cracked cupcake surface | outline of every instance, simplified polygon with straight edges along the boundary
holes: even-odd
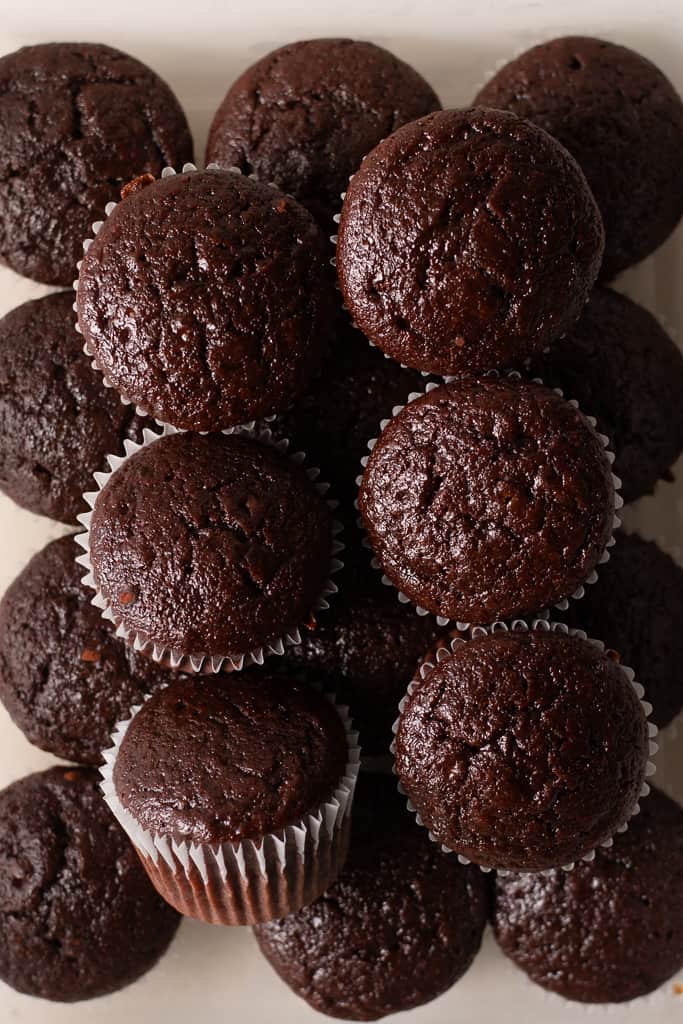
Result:
[[[124,396],[159,419],[180,428],[203,431],[218,430],[266,416],[287,407],[306,387],[315,369],[337,305],[329,265],[329,243],[306,210],[279,190],[227,171],[215,170],[174,175],[149,183],[141,181],[113,211],[86,252],[78,284],[78,321],[86,342],[104,376]]]
[[[410,403],[387,424],[371,453],[360,487],[359,505],[366,530],[382,568],[393,584],[417,605],[456,621],[482,623],[531,614],[570,596],[595,568],[613,531],[615,495],[610,466],[599,437],[581,413],[549,388],[515,378],[463,378],[437,388]]]
[[[577,320],[599,271],[605,241],[599,212],[580,168],[567,151],[541,129],[506,112],[475,108],[436,112],[399,129],[368,155],[348,186],[339,227],[337,267],[344,300],[357,324],[372,342],[395,359],[419,370],[437,373],[476,372],[514,365],[558,339]]]
[[[330,571],[332,527],[331,512],[301,468],[270,447],[245,437],[180,433],[159,439],[134,454],[111,476],[97,498],[90,526],[90,554],[96,585],[111,608],[115,621],[146,641],[188,655],[224,656],[246,654],[306,622],[313,628],[312,612]]]
[[[429,670],[417,684],[400,715],[395,745],[397,775],[422,821],[439,843],[483,866],[516,871],[538,871],[565,865],[590,853],[599,844],[610,839],[632,814],[644,783],[648,753],[648,727],[643,708],[628,677],[620,665],[587,640],[559,632],[496,632],[455,644],[451,654]]]
[[[22,304],[0,320],[0,432],[4,441],[0,453],[0,488],[23,508],[69,524],[86,508],[81,494],[91,488],[93,473],[105,468],[106,455],[121,448],[126,439],[140,440],[146,421],[121,403],[116,393],[104,387],[101,376],[93,370],[82,349],[82,340],[74,329],[73,292],[62,292]]]
[[[70,285],[75,277],[77,260],[82,256],[82,241],[89,235],[92,222],[104,216],[106,203],[117,200],[121,186],[134,175],[146,172],[158,175],[165,165],[180,165],[193,159],[192,141],[185,117],[171,89],[150,68],[124,53],[102,44],[52,43],[23,48],[0,59],[0,259],[17,272],[49,284]]]
[[[441,107],[437,96],[418,72],[386,50],[371,43],[349,39],[322,39],[297,42],[272,51],[245,71],[230,88],[214,117],[207,146],[207,161],[240,168],[244,173],[255,173],[262,181],[273,181],[300,201],[313,213],[329,235],[333,227],[332,217],[340,208],[342,192],[363,158],[380,140],[404,124]]]
[[[134,849],[102,799],[97,770],[78,767],[57,767],[19,779],[0,793],[0,978],[18,991],[48,1000],[70,1002],[94,998],[121,989],[148,971],[167,950],[181,918],[154,890]]]

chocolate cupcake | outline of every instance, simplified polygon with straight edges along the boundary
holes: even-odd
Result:
[[[411,392],[424,389],[426,382],[421,373],[402,367],[368,344],[359,332],[348,326],[339,325],[317,381],[289,411],[278,416],[270,426],[275,436],[289,438],[292,451],[303,450],[314,465],[321,467],[324,479],[332,484],[334,494],[351,502],[357,497],[356,479],[360,460],[367,450],[367,440],[377,432],[379,421],[391,414],[395,406],[406,402]]]
[[[272,51],[245,71],[230,88],[214,117],[208,140],[206,160],[226,167],[233,166],[264,181],[272,181],[306,205],[329,234],[333,214],[339,210],[341,192],[367,152],[401,125],[440,108],[439,99],[425,80],[411,67],[386,50],[371,43],[344,39],[317,39],[294,43]]]
[[[617,1003],[634,999],[653,991],[683,967],[683,810],[655,788],[625,834],[616,836],[612,847],[598,851],[593,862],[579,865],[568,875],[556,870],[540,875],[513,875],[496,878],[494,920],[495,935],[502,950],[536,983],[568,999],[591,1003]]]
[[[147,972],[165,952],[175,934],[180,918],[153,889],[131,845],[102,801],[95,769],[57,767],[19,779],[0,793],[0,978],[19,992],[49,1000],[71,1002],[97,997],[119,990]]]
[[[281,681],[263,672],[258,680],[237,674],[227,684],[204,678],[178,679],[154,695],[118,728],[102,774],[105,798],[135,845],[156,888],[180,912],[207,922],[234,925],[255,923],[288,914],[317,898],[336,876],[345,856],[359,751],[349,724],[326,697],[298,683]]]
[[[192,142],[185,116],[169,87],[145,64],[111,47],[86,43],[52,43],[23,48],[0,58],[0,91],[3,113],[0,129],[0,259],[17,272],[52,285],[70,285],[91,223],[104,215],[106,203],[117,199],[122,184],[135,174],[147,172],[158,175],[166,165],[179,165],[192,160]]]
[[[409,818],[390,778],[371,774],[362,776],[355,805],[349,858],[336,883],[315,903],[286,918],[258,926],[254,931],[262,952],[287,985],[319,1012],[344,1019],[368,1021],[426,1004],[452,986],[467,971],[479,949],[487,916],[488,890],[484,875],[444,855]]]
[[[654,543],[631,533],[621,536],[607,565],[602,568],[596,586],[588,589],[583,600],[571,605],[563,617],[572,625],[586,630],[590,635],[601,637],[635,672],[653,706],[651,718],[662,729],[683,709],[683,680],[680,673],[683,660],[683,636],[680,626],[683,621],[683,569]]]
[[[683,214],[683,196],[678,169],[683,162],[683,103],[669,80],[653,63],[630,49],[599,39],[571,35],[537,45],[503,67],[478,94],[474,103],[509,110],[543,128],[561,142],[580,164],[599,206],[605,229],[606,241],[602,276],[608,279],[647,256],[670,235]]]
[[[328,242],[306,209],[275,188],[220,169],[167,175],[157,181],[136,181],[87,247],[78,282],[78,321],[88,349],[105,378],[122,396],[158,419],[184,429],[214,432],[283,410],[307,387],[322,349],[321,340],[329,335],[335,294],[329,272]]]
[[[603,232],[600,216],[582,172],[572,157],[542,130],[505,112],[479,108],[437,112],[403,127],[370,152],[348,186],[342,210],[337,247],[337,268],[344,300],[356,323],[373,343],[401,363],[436,374],[475,373],[515,365],[563,335],[578,318],[599,271],[603,250]]]
[[[96,590],[96,602],[133,646],[174,667],[218,672],[225,662],[238,669],[252,661],[262,662],[264,653],[282,653],[284,641],[299,642],[298,625],[315,628],[314,610],[328,606],[322,595],[337,591],[328,574],[340,566],[331,556],[336,547],[330,509],[321,496],[325,485],[314,485],[300,464],[256,436],[177,433],[168,428],[160,439],[149,432],[144,447],[129,446],[126,459],[110,459],[114,472],[101,480],[101,491],[85,494],[94,511],[80,517],[89,532],[77,538],[87,553],[79,559],[89,572],[84,580]]]
[[[105,467],[107,453],[120,450],[126,438],[140,440],[145,421],[135,415],[133,409],[122,405],[117,394],[103,386],[101,375],[93,371],[82,349],[82,341],[74,329],[73,292],[62,292],[23,304],[0,319],[0,432],[4,441],[0,453],[0,488],[22,507],[70,524],[85,507],[81,494],[91,486],[93,473]]]
[[[29,742],[63,759],[97,765],[117,722],[128,716],[131,706],[174,677],[172,673],[118,641],[91,601],[92,593],[80,582],[84,571],[74,562],[79,550],[71,535],[51,542],[32,559],[4,595],[0,604],[0,699]]]
[[[622,503],[615,491],[604,441],[578,409],[546,387],[513,377],[460,378],[419,396],[387,423],[372,449],[360,484],[359,507],[375,554],[388,579],[417,606],[455,621],[482,623],[532,614],[577,592],[603,559],[615,524],[614,509]]]
[[[577,325],[547,353],[535,359],[531,365],[532,372],[542,378],[547,385],[560,387],[596,417],[599,430],[608,436],[616,454],[614,469],[622,481],[622,495],[626,503],[652,492],[659,478],[671,479],[670,468],[683,450],[683,417],[680,410],[680,397],[683,392],[683,355],[655,318],[647,310],[611,289],[601,288],[593,292]]]
[[[424,665],[402,704],[395,740],[396,771],[402,787],[432,837],[461,856],[484,867],[516,871],[542,871],[586,857],[626,825],[642,793],[648,791],[644,778],[654,770],[647,758],[657,747],[648,740],[650,729],[633,675],[582,634],[568,634],[562,625],[540,622],[532,629],[477,631],[471,640],[454,640],[450,656]]]

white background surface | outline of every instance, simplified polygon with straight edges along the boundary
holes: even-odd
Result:
[[[0,54],[31,43],[61,40],[102,42],[117,46],[147,62],[171,84],[187,112],[194,135],[197,163],[201,163],[209,120],[230,83],[242,69],[273,47],[297,39],[336,34],[370,39],[388,47],[417,67],[430,80],[446,106],[467,105],[487,71],[516,51],[540,39],[568,33],[596,34],[636,48],[659,64],[683,93],[683,5],[680,0],[554,0],[347,0],[343,3],[236,0],[114,0],[110,3],[43,0],[0,0]],[[18,995],[0,983],[0,1023],[49,1024],[158,1024],[184,1024],[189,1018],[207,1024],[285,1024],[324,1020],[289,992],[262,960],[248,931],[213,928],[185,921],[167,958],[141,981],[113,997],[71,1006],[53,1005]],[[683,995],[674,994],[673,980],[683,983],[683,972],[654,995],[627,1006],[591,1009],[561,1001],[532,986],[499,953],[488,935],[482,952],[468,975],[443,997],[401,1018],[408,1024],[501,1024],[514,1017],[524,1024],[582,1021],[588,1015],[614,1021],[683,1022]],[[658,314],[683,338],[683,231],[681,227],[663,249],[620,281],[618,286]],[[59,526],[19,510],[0,495],[0,593],[37,549],[62,531]],[[627,525],[656,540],[682,564],[683,466],[679,463],[679,485],[661,484],[656,493],[627,511]],[[0,786],[52,762],[49,757],[30,747],[0,707]],[[683,727],[666,731],[655,781],[683,801]],[[0,315],[21,302],[48,291],[0,267]]]

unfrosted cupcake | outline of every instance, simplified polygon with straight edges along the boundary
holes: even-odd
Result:
[[[97,602],[129,641],[172,667],[219,670],[227,662],[240,669],[245,661],[262,661],[265,652],[281,652],[284,640],[295,641],[300,624],[315,628],[315,608],[326,605],[323,594],[336,590],[328,575],[337,565],[332,558],[334,525],[329,507],[303,468],[274,447],[246,435],[167,433],[160,438],[147,434],[146,444],[117,465],[100,490],[86,495],[94,510],[81,518],[89,531],[78,540],[88,551],[81,561],[91,572],[86,579],[97,591]]]
[[[615,508],[620,505],[603,440],[578,409],[545,386],[511,377],[462,378],[429,390],[387,422],[373,447],[360,483],[359,508],[379,564],[390,581],[417,606],[457,622],[486,623],[535,613],[576,593],[604,557],[615,526]]]
[[[106,753],[103,789],[112,810],[133,841],[156,888],[180,912],[216,924],[248,924],[283,916],[314,900],[335,879],[346,853],[349,820],[359,752],[349,726],[326,697],[300,684],[278,680],[264,672],[258,679],[236,675],[226,684],[214,679],[178,679],[152,696],[114,735],[114,747]]]
[[[626,825],[646,787],[650,747],[648,723],[631,675],[594,643],[541,622],[535,629],[483,631],[469,640],[454,640],[449,657],[425,665],[401,706],[395,741],[396,773],[409,800],[432,837],[454,852],[484,867],[517,871],[540,871],[565,865],[588,855]]]
[[[541,875],[512,875],[496,878],[493,920],[496,937],[501,948],[535,983],[568,999],[589,1003],[621,1003],[650,993],[683,968],[683,809],[655,788],[625,834],[616,836],[612,847],[599,850],[592,862],[578,865],[569,875],[557,870]]]
[[[135,181],[87,246],[78,281],[78,321],[89,353],[110,384],[127,399],[157,419],[183,429],[211,431],[249,422],[287,407],[308,385],[330,331],[330,317],[338,304],[329,271],[329,243],[305,208],[276,188],[227,171],[213,169]]]
[[[19,273],[52,285],[71,286],[82,245],[93,221],[104,215],[106,204],[118,198],[121,186],[134,174],[160,174],[166,164],[179,166],[193,158],[192,140],[183,111],[169,86],[145,64],[118,50],[101,44],[60,42],[28,46],[0,58],[0,94],[3,98],[3,113],[0,128],[0,260]]]
[[[359,782],[348,861],[335,884],[316,902],[289,917],[256,927],[255,932],[262,953],[289,987],[319,1012],[350,1020],[374,1020],[428,1003],[457,982],[468,970],[480,947],[487,914],[488,886],[483,874],[442,853],[412,821],[389,776],[364,774]]]
[[[180,920],[176,912],[160,898],[146,876],[135,851],[102,800],[95,769],[56,767],[21,778],[0,792],[0,979],[20,992],[51,1001],[76,1002],[116,992],[150,970],[170,945]]]
[[[334,692],[339,700],[348,705],[352,719],[361,736],[364,755],[388,757],[397,706],[425,651],[445,630],[430,616],[418,616],[410,605],[399,603],[393,589],[383,585],[379,575],[370,565],[370,552],[360,547],[356,532],[345,527],[344,569],[337,578],[339,590],[328,611],[320,614],[316,630],[302,631],[300,644],[287,647],[283,657],[271,660],[272,669],[288,677],[301,678]]]
[[[207,163],[214,162],[226,167],[234,165],[264,181],[273,181],[304,204],[330,234],[333,216],[340,208],[340,194],[364,157],[380,140],[401,125],[441,107],[437,95],[417,71],[385,49],[368,42],[333,38],[294,42],[271,52],[247,69],[229,89],[212,122],[206,152]]]
[[[340,219],[337,250],[337,269],[344,300],[356,323],[373,343],[402,364],[435,374],[474,373],[512,366],[561,337],[577,319],[598,274],[603,252],[603,229],[597,206],[578,164],[563,147],[542,130],[504,111],[477,108],[436,112],[398,129],[370,152],[348,186]]]
[[[367,441],[376,431],[380,421],[391,414],[395,406],[406,402],[411,392],[424,389],[426,381],[420,372],[402,367],[395,361],[386,358],[380,350],[369,345],[364,337],[349,325],[340,324],[332,336],[318,378],[299,400],[269,426],[275,436],[288,438],[293,450],[304,450],[312,463],[321,468],[324,479],[331,483],[335,495],[351,504],[357,495],[356,479],[360,460],[366,452]]]

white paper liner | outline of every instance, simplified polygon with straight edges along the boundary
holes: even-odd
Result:
[[[83,351],[90,361],[92,369],[99,374],[105,387],[117,391],[122,404],[133,406],[137,415],[151,419],[161,427],[166,426],[165,422],[155,417],[148,408],[135,402],[131,397],[114,386],[98,362],[95,351],[88,341],[84,338]],[[162,179],[174,176],[178,173],[186,174],[199,171],[196,165],[190,162],[183,164],[180,173],[170,166],[163,167],[159,178]],[[253,429],[258,421],[270,422],[276,418],[275,414],[229,427],[220,432],[229,433],[241,430],[242,428]],[[83,249],[86,254],[105,222],[100,220],[92,223],[92,236],[83,240]],[[218,170],[231,174],[242,175],[240,168],[236,166],[225,167],[214,162],[206,165],[206,171]],[[77,301],[80,273],[83,262],[82,258],[76,265],[76,270],[79,276],[73,281],[74,301],[72,307],[77,318],[78,312]],[[105,208],[105,218],[109,217],[117,206],[118,202],[110,201]],[[83,334],[77,319],[74,325],[76,332]],[[247,177],[258,181],[257,175],[251,174]],[[275,183],[267,183],[276,188]],[[197,431],[197,433],[207,433],[207,431]]]
[[[353,730],[348,707],[336,704],[333,695],[325,694],[341,718],[346,735],[348,758],[341,778],[327,799],[294,824],[255,840],[245,840],[212,845],[176,840],[146,831],[123,806],[115,790],[113,772],[120,747],[133,719],[144,705],[132,706],[129,718],[117,724],[112,737],[112,746],[103,752],[100,786],[107,804],[135,847],[152,882],[163,897],[182,914],[211,924],[234,925],[251,925],[286,916],[318,898],[335,880],[345,860],[350,836],[351,811],[360,764],[358,733]]]
[[[634,670],[618,662],[639,700],[647,722],[649,749],[649,758],[646,763],[643,781],[639,795],[625,822],[615,830],[617,834],[627,831],[629,820],[640,812],[640,800],[650,794],[650,786],[647,781],[657,772],[653,759],[659,748],[655,740],[658,735],[658,728],[650,719],[653,707],[644,697],[644,688],[636,681]],[[471,626],[470,639],[498,632],[526,632],[533,630],[548,632],[559,632],[585,640],[602,652],[608,649],[603,642],[589,637],[583,630],[570,628],[564,623],[542,619],[533,619],[530,625],[526,620],[516,619],[509,624],[500,621],[487,626]],[[396,736],[401,715],[409,699],[438,663],[449,657],[457,645],[470,642],[464,635],[444,639],[443,644],[433,649],[434,661],[423,661],[419,667],[417,676],[412,680],[398,706],[399,715],[391,728],[395,738],[389,747],[394,761],[393,773],[397,775],[395,762],[396,750]],[[402,785],[399,781],[397,787],[399,792],[406,797],[408,810],[414,815],[418,824],[427,828],[413,803],[407,796]],[[440,842],[428,828],[428,837],[446,853],[456,852]],[[543,875],[560,868],[571,872],[576,862],[572,862],[538,872]],[[596,848],[579,858],[583,861],[590,862],[595,858]],[[532,873],[520,871],[511,872],[505,869],[495,868],[499,875]],[[456,853],[461,864],[475,863],[462,854]],[[613,845],[613,836],[598,845],[606,848]],[[488,873],[493,867],[478,865],[483,872]]]
[[[598,565],[606,563],[610,558],[610,549],[616,543],[615,532],[621,527],[621,519],[617,512],[625,505],[620,494],[621,481],[612,471],[611,476],[614,489],[614,507],[612,523],[612,533],[599,560]],[[598,578],[598,571],[594,568],[586,578],[571,594],[554,604],[554,608],[563,612],[569,607],[569,600],[579,600],[585,595],[585,586],[594,584]],[[409,394],[406,405],[397,405],[392,410],[392,418],[397,416],[407,405],[445,384],[450,383],[459,378],[455,376],[443,377],[442,383],[431,382],[427,384],[423,392],[413,392]],[[433,614],[439,626],[447,626],[451,624],[457,629],[465,631],[471,627],[471,622],[453,620],[440,614],[434,613],[418,605],[414,605],[417,614],[421,616]],[[604,450],[607,461],[612,466],[616,457],[610,448],[610,440],[598,431],[596,418],[582,412],[583,417],[593,429]],[[371,566],[381,573],[382,583],[396,590],[398,599],[402,604],[413,604],[412,600],[395,585],[384,572],[378,558],[374,553],[371,559]],[[493,370],[479,376],[497,378],[504,376],[509,379],[522,380],[522,375],[517,371],[507,371],[503,373]],[[391,420],[385,418],[379,423],[379,435],[370,439],[367,443],[368,451],[372,451],[384,430]],[[360,514],[356,522],[363,534],[363,545],[371,551],[374,551]],[[535,618],[549,618],[550,613],[548,609],[540,608],[534,612]],[[573,399],[565,399],[573,408],[581,412],[578,402]],[[361,467],[364,472],[369,460],[369,456],[362,456]],[[564,399],[564,392],[559,388],[552,388],[553,392]],[[357,486],[361,487],[363,472],[355,480]],[[545,386],[540,378],[532,378],[531,382]],[[358,499],[353,503],[358,511]]]
[[[164,423],[159,433],[147,428],[143,432],[143,441],[139,444],[131,440],[124,441],[124,455],[107,455],[110,471],[94,473],[97,490],[86,492],[83,496],[91,511],[81,514],[77,518],[86,531],[73,538],[84,551],[75,560],[87,571],[81,582],[95,592],[91,603],[101,610],[102,617],[112,622],[116,628],[115,633],[138,651],[171,668],[180,671],[209,674],[224,671],[239,671],[252,664],[262,665],[267,654],[283,655],[286,646],[294,646],[302,643],[299,625],[290,627],[279,637],[246,652],[235,652],[210,656],[200,652],[186,652],[166,647],[128,628],[115,616],[111,607],[97,586],[90,557],[90,527],[92,515],[98,496],[114,473],[130,458],[144,448],[166,437],[183,431]],[[333,519],[331,553],[327,578],[313,607],[313,612],[329,609],[328,598],[339,590],[331,577],[343,567],[343,562],[336,557],[345,547],[338,538],[343,529],[341,522]],[[285,439],[275,441],[268,428],[243,426],[221,432],[228,436],[237,435],[247,437],[274,448],[296,465],[302,467],[305,460],[304,452],[288,453],[289,441]],[[320,470],[312,467],[304,470],[314,489],[323,498],[327,493],[330,485],[318,481]],[[337,500],[324,499],[332,512],[338,507]]]

